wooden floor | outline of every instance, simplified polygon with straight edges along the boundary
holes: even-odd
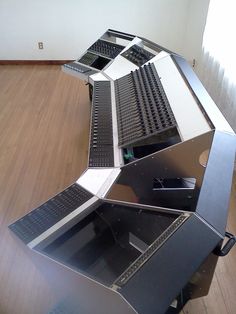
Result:
[[[28,256],[27,251],[22,248],[7,227],[12,222],[66,187],[77,179],[86,167],[90,110],[87,88],[82,81],[64,74],[58,66],[0,66],[0,253],[0,314],[45,314],[53,307],[57,300],[46,279]],[[193,314],[236,314],[236,248],[226,257],[220,258],[209,295],[205,297],[188,303],[185,307],[183,312]],[[236,195],[234,186],[228,225],[228,231],[236,233],[235,195]]]

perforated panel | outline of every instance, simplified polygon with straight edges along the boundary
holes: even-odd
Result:
[[[101,81],[99,82],[95,82],[94,87],[94,91],[92,113],[91,131],[90,142],[89,167],[114,167],[113,141],[112,118],[111,100],[111,96],[110,81]]]
[[[32,211],[28,214],[9,226],[9,227],[23,242],[27,244],[56,223],[80,206],[92,197],[93,195],[75,183],[40,206]]]

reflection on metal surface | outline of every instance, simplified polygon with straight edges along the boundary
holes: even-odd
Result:
[[[150,205],[159,207],[172,208],[182,210],[191,211],[195,210],[204,175],[205,168],[201,166],[196,158],[203,151],[211,147],[214,132],[212,131],[195,138],[194,140],[190,140],[180,143],[174,145],[170,148],[166,148],[157,152],[123,166],[120,174],[107,196],[108,199],[113,199],[132,202],[130,193],[136,197],[136,202],[142,204]],[[166,183],[162,188],[158,185],[157,178],[163,180],[159,182]],[[122,186],[122,190],[117,193],[117,189]],[[176,178],[189,178],[184,181]]]
[[[131,245],[143,254],[144,252],[148,247],[148,245],[143,241],[130,232],[129,235],[129,244]]]
[[[210,152],[208,148],[207,150],[203,151],[200,156],[199,159],[199,163],[204,167],[208,166],[207,165],[208,160],[209,156],[209,152]]]
[[[94,210],[82,220],[47,246],[43,248],[42,252],[53,258],[94,279],[109,286],[113,284],[120,275],[126,271],[132,263],[140,263],[139,256],[145,256],[145,262],[171,234],[174,230],[180,226],[187,216],[181,215],[181,219],[177,219],[180,214],[164,213],[134,207],[120,204],[104,203]],[[156,241],[158,237],[158,246]]]
[[[132,188],[133,187],[127,186],[129,185],[124,185],[117,183],[113,185],[111,190],[109,193],[108,198],[112,200],[117,200],[124,201],[132,203],[139,203],[138,197],[137,196]]]
[[[211,283],[214,273],[216,265],[219,257],[212,253],[212,254],[209,255],[201,266],[197,271],[192,277],[189,282],[189,288],[190,294],[192,299],[201,297],[207,295],[209,291]]]
[[[195,188],[196,180],[195,178],[154,178],[153,183],[153,190],[180,190],[193,189]]]

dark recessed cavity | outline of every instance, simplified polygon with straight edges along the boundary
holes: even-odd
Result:
[[[80,221],[69,230],[55,240],[44,249],[43,252],[54,258],[99,281],[105,284],[110,285],[140,256],[144,253],[153,242],[178,218],[179,214],[165,213],[120,205],[116,205],[108,203],[104,203],[91,213],[87,217]]]

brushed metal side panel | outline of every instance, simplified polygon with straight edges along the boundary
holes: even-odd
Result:
[[[200,194],[196,210],[199,215],[203,218],[224,236],[227,220],[228,210],[231,192],[232,180],[236,148],[236,136],[231,134],[218,131],[215,132],[206,170],[204,175],[204,179]]]
[[[205,168],[200,164],[199,159],[200,155],[205,151],[210,149],[214,133],[214,131],[210,131],[193,139],[180,143],[128,164],[122,167],[120,175],[116,183],[111,189],[107,197],[108,199],[114,198],[114,195],[117,195],[115,191],[118,185],[125,187],[129,192],[118,195],[118,199],[122,201],[130,201],[130,198],[126,196],[134,193],[137,203],[142,202],[141,200],[145,198],[146,205],[163,206],[157,202],[148,203],[153,199],[155,193],[153,190],[153,178],[196,178],[196,187],[193,194],[193,210],[197,199],[198,194],[202,184]],[[177,191],[174,195],[174,197],[181,197],[182,192]]]
[[[221,237],[193,214],[165,243],[152,257],[120,290],[121,294],[132,304],[139,314],[163,314],[171,303],[190,279],[194,273],[204,261],[209,254],[217,245],[221,241]]]
[[[31,251],[30,253],[32,260],[50,285],[60,301],[69,300],[74,307],[75,312],[79,307],[80,311],[79,314],[91,313],[102,314],[106,313],[119,314],[133,314],[137,313],[124,298],[117,292],[79,273],[74,270],[51,259],[47,255],[46,257],[40,253]]]

